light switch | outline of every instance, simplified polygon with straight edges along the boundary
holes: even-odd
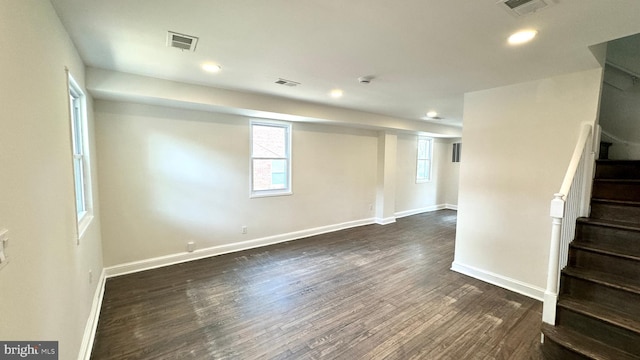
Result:
[[[7,255],[6,257],[5,249],[8,245],[8,231],[7,229],[3,229],[1,230],[0,231],[0,269],[4,267],[8,262]]]

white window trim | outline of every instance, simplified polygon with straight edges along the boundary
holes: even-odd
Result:
[[[250,122],[250,136],[249,140],[250,152],[250,185],[250,198],[257,198],[279,196],[287,196],[293,194],[292,185],[292,148],[291,143],[293,127],[292,128],[292,123],[279,121],[256,119],[252,119]],[[254,191],[253,180],[253,129],[253,125],[259,125],[281,127],[286,129],[286,139],[287,167],[287,187],[284,189],[262,190]]]
[[[84,211],[80,212],[78,208],[78,195],[76,187],[75,160],[77,157],[74,150],[74,145],[76,141],[76,127],[74,121],[74,114],[73,105],[70,100],[69,107],[69,113],[72,162],[72,174],[74,194],[74,207],[76,211],[77,233],[77,244],[79,244],[81,239],[94,218],[93,209],[93,203],[91,173],[90,154],[89,150],[87,113],[86,104],[86,97],[81,88],[71,75],[67,68],[68,90],[69,98],[79,99],[79,112],[81,119],[81,133],[82,149],[82,169],[83,191],[81,195],[84,199]]]
[[[416,143],[416,184],[431,182],[433,177],[432,171],[433,169],[433,138],[422,136],[418,136]],[[418,165],[421,160],[426,160],[428,164],[428,170],[429,177],[425,179],[418,177]],[[421,140],[426,140],[428,143],[427,148],[427,152],[429,156],[425,159],[419,158],[419,147],[418,145]]]

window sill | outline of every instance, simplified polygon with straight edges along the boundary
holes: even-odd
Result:
[[[285,196],[289,196],[293,194],[293,192],[289,190],[285,190],[287,191],[271,191],[257,192],[253,192],[250,194],[250,198],[259,198],[268,197]]]
[[[78,244],[81,238],[83,238],[85,233],[89,226],[91,224],[94,217],[92,213],[88,212],[83,213],[79,218],[78,225]]]

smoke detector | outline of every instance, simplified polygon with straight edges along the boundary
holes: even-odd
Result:
[[[170,31],[168,31],[167,38],[167,46],[179,49],[183,51],[186,50],[194,52],[198,41],[198,37],[178,33]]]
[[[358,82],[363,84],[367,84],[371,83],[371,81],[375,78],[372,76],[362,76],[358,78]]]
[[[518,17],[522,16],[529,15],[552,5],[557,1],[554,0],[499,0],[497,3],[514,16]]]

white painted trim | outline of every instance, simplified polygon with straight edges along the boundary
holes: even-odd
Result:
[[[456,204],[445,204],[445,209],[453,210],[457,211],[458,209],[458,205]]]
[[[375,223],[381,225],[386,225],[391,224],[396,222],[396,217],[389,217],[385,218],[375,218]]]
[[[370,218],[304,230],[261,238],[240,242],[220,245],[188,252],[179,253],[158,257],[137,261],[121,264],[105,268],[106,276],[108,278],[176,264],[220,255],[294,240],[355,227],[372,224],[378,221]]]
[[[409,210],[398,212],[395,213],[396,218],[400,218],[414,215],[429,212],[445,209],[447,205],[441,204],[437,205],[434,205],[422,208]]]
[[[100,276],[98,285],[96,288],[89,316],[87,320],[79,354],[78,355],[78,360],[90,360],[91,354],[96,332],[102,303],[105,289],[106,277],[106,269],[103,269]]]
[[[543,318],[543,322],[547,323],[551,325],[555,325],[556,315],[557,303],[558,295],[547,291],[544,294]]]
[[[454,261],[452,264],[451,270],[506,289],[529,297],[540,301],[544,300],[545,289],[514,279],[498,274],[493,273],[488,271]]]

